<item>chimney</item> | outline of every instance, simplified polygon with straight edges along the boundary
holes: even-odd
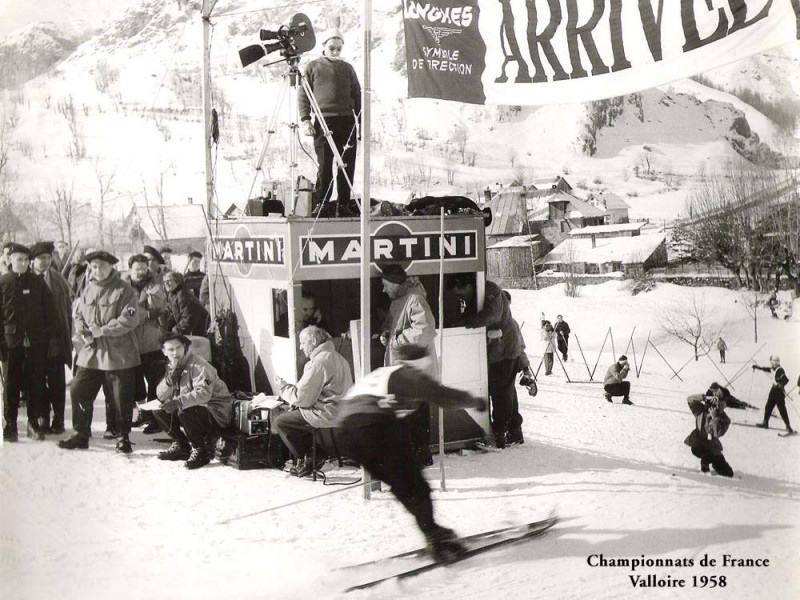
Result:
[[[595,234],[591,234],[591,247],[593,250],[596,246],[596,236]]]

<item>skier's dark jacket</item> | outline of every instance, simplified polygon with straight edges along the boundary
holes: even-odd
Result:
[[[727,431],[731,423],[730,419],[726,413],[715,408],[714,404],[701,394],[688,396],[687,401],[690,409],[695,418],[695,430],[683,441],[688,446],[702,448],[715,454],[722,454],[723,446],[719,440]]]
[[[30,345],[57,343],[57,315],[52,294],[43,279],[35,274],[30,269],[21,275],[10,271],[0,277],[0,323],[4,336],[1,345],[10,348],[16,348],[24,344],[26,336]]]

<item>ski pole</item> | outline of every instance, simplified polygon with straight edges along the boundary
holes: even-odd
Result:
[[[353,489],[359,488],[364,486],[374,484],[374,480],[370,479],[367,481],[350,485],[344,488],[327,492],[314,496],[272,507],[251,513],[230,518],[216,523],[218,525],[228,524],[234,521],[240,520],[284,508],[320,498],[326,496],[339,493]]]

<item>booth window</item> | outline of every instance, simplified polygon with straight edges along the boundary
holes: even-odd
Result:
[[[274,336],[288,338],[289,336],[288,301],[287,290],[283,289],[273,289],[272,293],[274,328]]]

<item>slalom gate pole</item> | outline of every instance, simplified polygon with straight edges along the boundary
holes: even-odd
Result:
[[[636,329],[636,325],[634,327],[631,334],[629,338],[628,344],[626,345],[626,349],[624,353],[625,354],[627,355],[628,351],[629,347],[630,348],[633,341],[633,337]]]
[[[558,360],[567,379],[568,383],[572,383],[572,382],[568,374],[557,347],[554,350],[554,354]]]
[[[748,394],[748,404],[750,404],[750,400],[752,400],[752,389],[754,377],[755,370],[751,370],[751,379],[750,388]],[[745,423],[747,423],[748,416],[747,415],[747,409],[745,409]]]
[[[216,525],[224,525],[239,520],[285,508],[327,496],[370,485],[376,482],[370,478],[370,480],[355,484],[349,485],[341,489],[331,491],[299,500],[268,508],[258,511],[234,517],[217,522]]]
[[[672,380],[676,376],[678,376],[678,372],[679,374],[687,365],[691,363],[694,357],[690,357],[678,370],[670,379]]]
[[[612,358],[616,363],[617,355],[613,338],[613,333],[611,327],[609,327],[608,333],[610,337],[612,350]]]
[[[725,380],[726,381],[726,385],[732,388],[732,389],[736,389],[735,388],[732,383],[727,378],[727,377],[721,370],[714,361],[709,354],[704,355],[712,364],[715,368]]]
[[[745,372],[748,365],[753,359],[766,345],[765,342],[757,351],[750,356],[750,357],[743,365],[734,375],[731,379],[731,382],[735,381],[739,376]]]
[[[647,349],[649,345],[651,333],[652,329],[648,332],[648,336],[645,345],[642,357],[642,360],[638,368],[637,374],[637,378],[639,378],[641,371],[643,368],[644,360],[646,355]]]
[[[659,355],[678,378],[683,383],[683,379],[676,373],[674,369],[659,350],[658,349],[652,341],[649,341],[650,344]]]
[[[590,370],[578,338],[577,334],[575,334],[576,343],[578,344],[579,350],[581,354],[582,358],[587,369],[587,373],[588,373],[590,377],[590,381],[594,380],[593,379],[592,377],[592,373]]]
[[[595,372],[604,348],[609,335],[611,331],[610,327],[609,327],[600,350],[598,354],[597,360],[591,373],[590,374],[590,379],[593,379],[594,372]]]
[[[632,338],[631,339],[631,347],[634,361],[634,365],[637,377],[637,380],[639,377],[639,369],[637,364],[637,360],[635,348],[635,345]]]

